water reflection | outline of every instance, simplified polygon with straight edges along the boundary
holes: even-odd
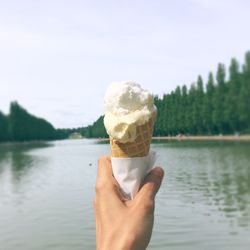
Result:
[[[4,167],[6,164],[6,162],[8,158],[8,150],[5,149],[7,148],[1,148],[0,146],[0,177],[3,171],[4,171]]]
[[[222,150],[222,154],[216,154],[218,160],[213,159],[213,175],[209,179],[213,184],[210,190],[210,196],[214,198],[220,210],[224,211],[227,217],[230,218],[235,217],[238,223],[242,226],[247,226],[250,222],[250,164],[249,151],[244,147],[239,146],[232,148],[226,148]]]
[[[180,187],[184,193],[187,202],[196,203],[202,203],[208,206],[207,214],[211,214],[214,208],[223,213],[226,218],[229,218],[232,223],[236,222],[239,226],[248,226],[250,222],[250,144],[243,143],[225,143],[222,147],[221,143],[192,143],[174,143],[166,147],[180,148],[178,153],[174,168],[176,168],[175,179],[178,184],[174,187]]]
[[[51,145],[50,143],[42,142],[38,143],[30,143],[10,144],[6,144],[0,145],[0,176],[4,171],[8,171],[10,170],[12,178],[12,181],[15,183],[19,182],[31,169],[32,168],[38,166],[42,159],[37,156],[32,154],[32,151],[39,149],[50,147]]]
[[[6,147],[0,146],[0,200],[0,220],[2,227],[0,225],[0,246],[7,250],[18,249],[26,250],[41,249],[52,250],[75,249],[93,249],[95,240],[94,219],[92,204],[97,166],[94,163],[100,155],[105,154],[109,151],[108,145],[96,143],[92,140],[68,140],[46,144],[13,145]],[[250,155],[250,144],[218,143],[188,143],[183,142],[171,143],[162,143],[151,145],[159,154],[158,164],[162,165],[166,171],[166,176],[157,197],[156,220],[152,242],[150,249],[192,250],[197,249],[224,249],[222,250],[249,249],[250,211],[250,176],[249,169]],[[89,166],[90,161],[93,165]]]

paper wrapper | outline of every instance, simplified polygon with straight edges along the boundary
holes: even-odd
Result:
[[[150,151],[148,155],[143,157],[123,158],[119,158],[111,157],[112,168],[113,172],[115,178],[119,184],[124,195],[129,199],[133,199],[137,193],[139,189],[142,182],[147,174],[153,167],[156,160],[156,154],[154,151]]]

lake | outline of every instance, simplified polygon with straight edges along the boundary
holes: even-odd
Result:
[[[67,140],[45,143],[37,143],[0,145],[0,250],[70,250],[95,249],[95,229],[92,205],[97,167],[97,160],[100,155],[109,154],[109,145],[95,140]],[[157,165],[161,165],[164,169],[166,174],[156,200],[155,223],[152,238],[148,249],[193,250],[248,250],[250,245],[250,143],[236,142],[180,142],[156,142],[152,144],[152,149],[158,153]]]

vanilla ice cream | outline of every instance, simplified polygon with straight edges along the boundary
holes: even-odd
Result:
[[[154,99],[153,95],[146,90],[142,89],[140,85],[134,81],[123,81],[121,82],[115,82],[110,85],[107,90],[104,98],[106,111],[104,119],[104,123],[106,130],[110,137],[117,141],[121,143],[133,142],[136,138],[136,128],[148,122],[150,118],[154,116],[156,112],[156,108],[154,104]]]

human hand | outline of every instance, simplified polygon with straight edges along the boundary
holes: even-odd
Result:
[[[127,201],[121,192],[117,182],[113,176],[110,157],[100,157],[98,165],[98,170],[96,184],[96,196],[94,201],[94,205],[96,225],[96,250],[145,250],[149,243],[151,236],[153,226],[154,216],[155,196],[161,184],[164,173],[163,169],[159,167],[154,168],[146,177],[138,193],[134,199]]]

